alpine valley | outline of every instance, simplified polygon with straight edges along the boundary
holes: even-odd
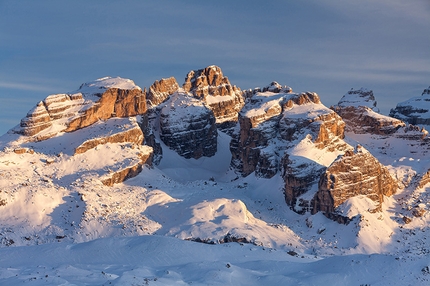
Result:
[[[429,285],[430,281],[430,152],[430,138],[425,128],[430,122],[430,88],[393,108],[388,117],[379,113],[373,91],[364,88],[347,90],[335,106],[327,107],[316,92],[296,92],[290,87],[274,82],[260,88],[245,91],[232,84],[217,65],[190,71],[181,86],[174,77],[160,79],[144,90],[131,80],[118,77],[106,77],[82,84],[76,91],[50,95],[35,105],[16,127],[0,137],[0,285],[7,285],[273,285]]]

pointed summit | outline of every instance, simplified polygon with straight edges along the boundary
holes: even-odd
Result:
[[[238,113],[244,105],[244,101],[241,89],[231,84],[228,78],[224,76],[220,67],[212,65],[203,69],[193,70],[188,73],[182,88],[187,92],[191,93],[195,97],[204,100],[213,112],[216,118],[216,123],[222,128],[228,128],[237,123]]]
[[[201,98],[206,98],[206,96],[233,96],[236,92],[241,90],[235,86],[231,85],[228,78],[224,76],[220,67],[212,65],[203,69],[195,70],[189,72],[186,77],[183,86],[184,90],[191,93],[195,96]]]

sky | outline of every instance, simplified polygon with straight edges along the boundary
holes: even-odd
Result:
[[[349,1],[327,0],[290,1],[284,0],[256,1],[252,0],[184,1],[109,1],[58,1],[26,1],[0,0],[0,135],[15,127],[29,110],[48,95],[74,91],[83,83],[107,76],[118,76],[131,79],[141,87],[148,87],[156,80],[172,76],[182,85],[187,72],[211,65],[220,66],[231,83],[243,89],[265,86],[274,81],[290,86],[296,92],[313,91],[319,94],[323,103],[328,106],[336,104],[348,90],[364,87],[373,90],[381,112],[386,115],[398,103],[420,94],[430,83],[430,0],[361,0]]]

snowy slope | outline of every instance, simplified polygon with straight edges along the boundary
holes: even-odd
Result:
[[[396,205],[395,199],[387,200],[381,213],[369,212],[371,202],[364,198],[345,203],[345,214],[362,216],[347,225],[340,225],[321,215],[299,215],[288,209],[283,201],[282,178],[262,179],[252,175],[239,179],[229,168],[228,136],[220,131],[217,155],[211,158],[185,159],[165,147],[163,158],[158,167],[144,169],[140,175],[112,187],[103,186],[98,178],[107,167],[122,161],[132,149],[123,144],[108,144],[75,156],[68,155],[76,144],[51,146],[49,140],[32,145],[35,153],[17,154],[9,149],[1,154],[1,199],[7,201],[1,212],[1,236],[3,246],[11,245],[2,249],[0,284],[7,285],[25,282],[35,285],[56,285],[64,283],[95,285],[112,282],[118,285],[142,284],[147,282],[154,285],[198,283],[267,285],[283,283],[310,285],[327,281],[337,281],[338,285],[355,285],[358,280],[362,284],[383,285],[390,281],[392,285],[403,285],[406,281],[424,285],[429,277],[421,270],[429,265],[426,238],[428,231],[428,216],[405,227],[401,222],[400,207]],[[221,245],[211,245],[181,240],[198,240]],[[306,145],[299,145],[297,151],[306,154]],[[224,240],[242,242],[225,244]],[[382,270],[376,267],[381,264],[386,265]],[[368,253],[381,253],[377,255],[362,255]],[[63,151],[63,156],[54,155]]]
[[[73,245],[62,243],[37,246],[0,249],[0,285],[7,285],[369,285],[428,285],[430,276],[428,272],[429,260],[424,258],[409,259],[391,255],[360,255],[336,256],[320,259],[309,256],[292,256],[282,251],[238,243],[215,245],[195,243],[162,236],[143,236],[130,238],[109,238]]]

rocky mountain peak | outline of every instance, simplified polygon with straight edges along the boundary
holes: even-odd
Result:
[[[343,129],[344,123],[336,113],[322,105],[317,94],[312,92],[292,93],[291,88],[282,86],[273,82],[267,89],[254,89],[252,95],[247,99],[247,103],[239,114],[239,130],[233,134],[230,149],[232,153],[232,164],[242,175],[246,176],[253,172],[258,176],[269,178],[274,176],[281,168],[292,177],[291,170],[295,170],[294,165],[294,157],[288,158],[289,148],[298,142],[307,138],[312,138],[310,144],[316,148],[331,148],[336,149],[337,143],[343,136]],[[303,169],[297,173],[304,174]],[[307,178],[308,183],[312,181]]]
[[[242,91],[237,87],[231,84],[227,77],[223,75],[221,68],[213,65],[203,69],[195,70],[189,72],[186,77],[183,86],[184,91],[189,92],[194,95],[194,97],[204,100],[215,115],[216,121],[220,128],[225,129],[231,128],[238,121],[238,113],[244,105],[244,101]]]
[[[287,86],[283,86],[277,82],[273,81],[268,85],[262,88],[258,87],[251,89],[243,91],[243,94],[245,98],[250,98],[254,95],[260,93],[268,92],[275,93],[292,93],[293,91],[291,87]]]
[[[397,188],[397,183],[391,176],[387,168],[384,166],[362,146],[357,145],[355,149],[346,151],[343,155],[338,157],[326,170],[321,177],[318,186],[318,191],[313,200],[313,212],[321,211],[331,213],[335,211],[335,209],[349,198],[360,195],[364,195],[381,205],[384,196],[390,196],[396,192]]]
[[[82,84],[78,90],[74,92],[65,94],[54,94],[47,97],[28,113],[26,117],[22,119],[19,127],[13,130],[13,132],[27,136],[29,141],[40,141],[54,136],[60,132],[71,132],[91,125],[100,120],[104,120],[114,117],[127,117],[145,113],[146,111],[146,101],[145,93],[131,80],[118,77],[105,77],[94,81]]]
[[[430,86],[422,92],[421,96],[413,97],[403,102],[398,103],[396,107],[390,110],[390,116],[394,117],[414,125],[430,125]]]
[[[292,92],[292,88],[291,88],[287,86],[283,86],[278,83],[279,82],[273,81],[271,84],[265,87],[260,91],[264,92],[269,91],[275,93],[288,93]]]
[[[345,94],[340,100],[338,103],[338,106],[343,107],[352,106],[356,107],[360,106],[364,106],[369,108],[377,112],[380,110],[376,107],[377,103],[374,96],[373,91],[365,88],[361,88],[356,90],[352,89]]]
[[[405,123],[400,120],[387,116],[378,113],[379,109],[376,107],[377,103],[373,94],[373,91],[362,88],[358,90],[351,89],[348,93],[344,95],[336,106],[332,107],[342,118],[346,124],[346,131],[358,134],[370,133],[371,134],[391,134],[396,132],[399,127],[405,126]]]
[[[150,86],[146,96],[147,100],[149,106],[154,106],[158,105],[167,99],[168,97],[179,89],[179,85],[174,77],[169,77],[171,78],[164,78],[160,80],[157,80]]]
[[[125,90],[131,90],[136,89],[141,90],[141,88],[135,84],[133,80],[129,79],[125,79],[120,77],[103,77],[93,81],[82,84],[77,91],[86,95],[92,95],[90,94],[99,95],[110,89],[114,89],[113,88]]]
[[[229,95],[231,96],[235,94],[235,92],[239,90],[236,86],[232,86],[229,81],[227,77],[223,75],[221,68],[217,66],[212,65],[202,69],[190,71],[187,75],[185,79],[185,83],[183,85],[183,89],[188,92],[190,92],[195,96],[200,98],[204,98],[209,95],[214,96],[224,96]]]

